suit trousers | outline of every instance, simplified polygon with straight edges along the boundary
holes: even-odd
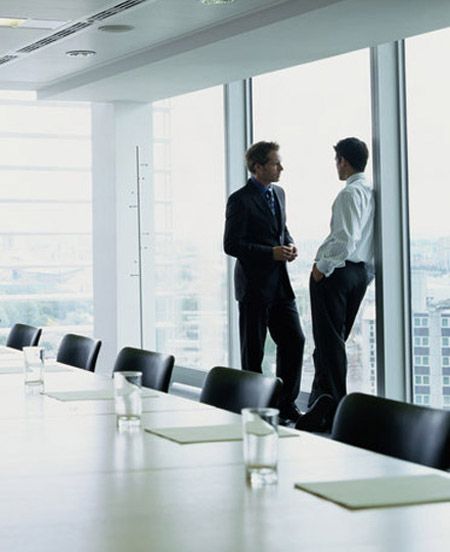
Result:
[[[371,279],[365,263],[355,263],[347,261],[345,267],[335,269],[331,275],[317,282],[310,276],[310,294],[313,332],[315,347],[313,355],[315,370],[315,375],[309,400],[309,407],[322,394],[332,395],[337,404],[346,394],[347,359],[346,352],[346,343],[353,325],[359,308]]]
[[[299,394],[303,354],[305,339],[301,326],[295,300],[287,299],[268,303],[260,302],[239,302],[239,321],[242,369],[262,373],[262,363],[264,355],[264,346],[268,329],[277,347],[276,354],[276,375],[284,381],[279,404],[281,412],[293,406]]]

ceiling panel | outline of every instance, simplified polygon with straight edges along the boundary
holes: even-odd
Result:
[[[265,8],[285,3],[279,0],[236,0],[229,5],[205,6],[198,0],[147,0],[142,3],[30,54],[21,56],[16,60],[0,66],[0,86],[15,81],[28,84],[28,87],[39,87],[90,69],[154,46],[163,44],[206,28],[239,18],[250,13],[255,13]],[[89,16],[109,7],[122,4],[123,0],[109,1],[79,1],[43,0],[25,1],[0,1],[0,16],[26,17],[67,21],[67,26],[76,21],[85,20]],[[17,49],[56,32],[18,28],[9,29],[0,29],[0,57],[9,54],[15,54]],[[135,29],[126,33],[105,33],[97,28],[107,24],[131,25]],[[87,49],[97,51],[97,56],[90,58],[68,58],[64,52],[76,49]],[[297,0],[301,3],[306,0]]]
[[[89,13],[98,11],[114,3],[109,0],[0,0],[0,17],[27,17],[37,19],[71,20],[79,18]]]
[[[205,6],[198,0],[146,0],[141,4],[12,62],[0,65],[0,88],[37,89],[39,97],[107,101],[121,100],[146,101],[246,77],[425,32],[450,25],[450,0],[343,0],[236,0],[229,5]],[[0,0],[0,16],[29,17],[69,21],[63,29],[94,14],[128,0]],[[50,35],[53,31],[19,29],[0,29],[0,58],[25,45]],[[126,24],[135,27],[131,32],[121,34],[105,33],[97,28],[104,24]],[[74,49],[96,50],[97,56],[90,58],[68,58],[64,52]]]
[[[275,11],[280,19],[266,17],[257,28],[251,29],[243,18],[233,27],[216,28],[214,32],[215,39],[209,37],[207,32],[197,34],[195,40],[183,40],[175,47],[151,50],[100,68],[92,74],[88,72],[46,88],[40,92],[39,97],[75,100],[106,101],[122,100],[147,102],[308,62],[384,43],[450,26],[450,1],[429,0],[425,3],[421,0],[378,0],[374,2],[363,0],[345,0],[302,13],[295,13],[294,8],[298,3],[286,3],[283,18],[281,5]],[[352,75],[345,75],[350,87]]]

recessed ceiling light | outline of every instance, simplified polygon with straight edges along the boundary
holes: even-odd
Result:
[[[205,5],[212,5],[229,4],[235,1],[233,0],[201,0],[201,2]]]
[[[66,55],[70,57],[88,57],[96,55],[96,52],[92,50],[71,50],[66,52]]]
[[[98,27],[98,30],[105,32],[117,33],[121,33],[128,32],[134,29],[134,26],[130,25],[121,24],[118,24],[114,25],[105,25]]]
[[[0,17],[0,26],[3,27],[7,27],[14,28],[18,27],[22,25],[26,22],[26,19],[22,18],[6,18]]]

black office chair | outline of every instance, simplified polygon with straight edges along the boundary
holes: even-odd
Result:
[[[101,341],[87,337],[74,334],[66,334],[63,338],[59,346],[56,359],[59,362],[94,372],[97,359],[101,345]]]
[[[352,393],[343,398],[336,411],[332,431],[332,439],[362,448],[398,458],[444,470],[450,469],[450,411],[439,410],[368,395],[360,393]]]
[[[9,347],[20,350],[26,346],[37,346],[42,332],[42,328],[37,328],[33,326],[18,323],[13,326],[10,331],[7,338],[6,346]]]
[[[240,414],[242,408],[251,407],[277,407],[280,392],[283,384],[281,378],[268,377],[258,373],[247,371],[223,367],[214,367],[209,372],[206,377],[200,396],[200,402],[207,404],[226,410]]]
[[[173,355],[167,355],[155,352],[129,347],[125,347],[118,354],[114,367],[113,372],[122,371],[142,371],[142,385],[148,388],[154,389],[165,392],[168,392],[171,377],[174,365],[175,359]]]

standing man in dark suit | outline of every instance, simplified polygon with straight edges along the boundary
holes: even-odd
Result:
[[[239,322],[241,349],[241,361],[243,369],[261,373],[267,328],[277,346],[276,363],[276,373],[284,382],[280,405],[280,417],[284,420],[296,420],[300,413],[294,403],[299,393],[304,343],[304,338],[286,265],[297,257],[297,249],[286,225],[285,198],[284,189],[272,183],[278,182],[283,169],[279,154],[279,145],[273,142],[257,142],[246,151],[246,161],[251,177],[245,185],[230,196],[227,203],[224,242],[224,251],[237,259],[235,267],[235,293],[239,306]]]
[[[334,146],[337,173],[340,181],[346,181],[344,188],[339,192],[333,204],[330,233],[318,249],[310,278],[311,308],[315,349],[313,354],[315,373],[309,403],[311,408],[296,422],[297,429],[316,432],[325,432],[330,430],[337,405],[346,393],[347,360],[346,353],[346,343],[367,288],[373,276],[373,229],[375,205],[372,188],[364,173],[368,158],[367,145],[356,137],[342,139]]]

